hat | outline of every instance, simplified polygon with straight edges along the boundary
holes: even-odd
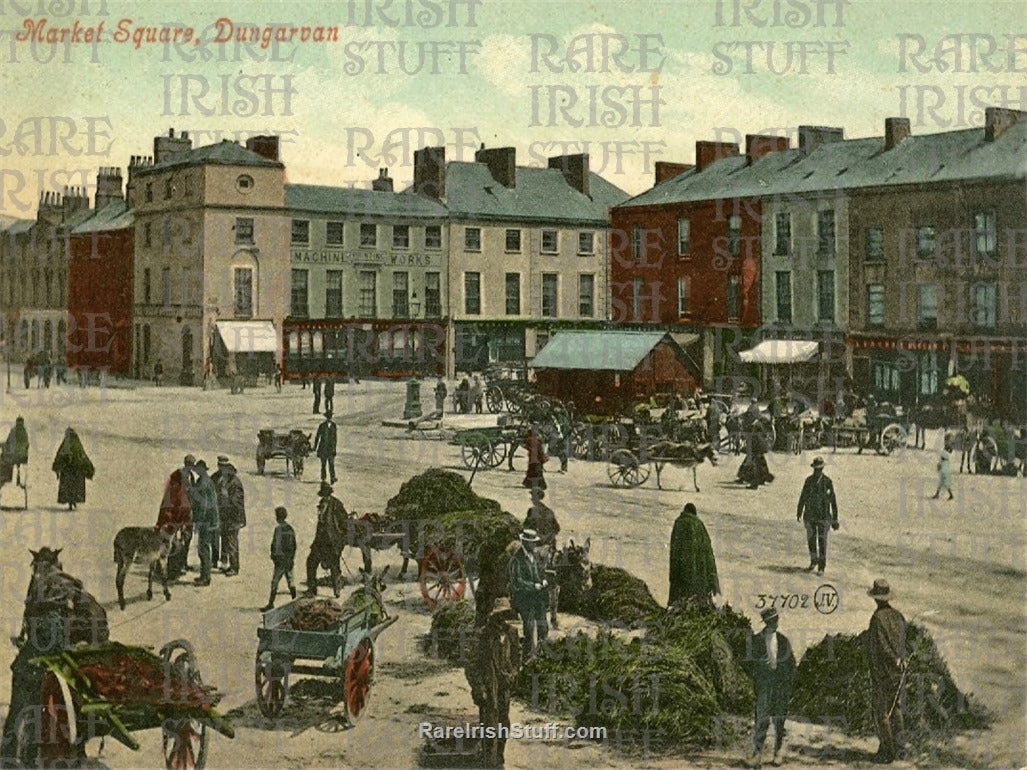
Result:
[[[513,610],[509,597],[501,597],[495,600],[490,617],[495,619],[504,621],[509,620],[517,620],[518,614]]]
[[[875,579],[872,587],[868,590],[867,595],[879,601],[888,601],[893,598],[893,594],[890,588],[888,581],[884,579]]]
[[[325,409],[323,415],[326,419],[330,419],[333,415],[333,411],[330,409]]]
[[[779,618],[779,614],[775,608],[772,607],[762,610],[760,614],[762,621],[767,625],[771,621]]]
[[[520,534],[520,540],[523,542],[527,542],[536,543],[540,541],[536,531],[534,529],[526,528]]]
[[[825,465],[823,458],[818,456],[811,462],[811,467],[816,468],[823,468]]]
[[[195,467],[200,468],[206,470],[208,466],[207,465],[203,459],[200,459],[195,462]]]
[[[186,466],[192,466],[196,464],[196,460],[195,456],[191,454],[187,454],[182,462]]]
[[[322,481],[318,492],[318,496],[323,497],[332,495],[333,491],[333,487],[326,482]]]
[[[695,504],[690,502],[686,503],[682,511],[684,513],[697,514],[697,510]]]
[[[216,458],[219,465],[229,464],[229,457],[225,455],[220,455]]]

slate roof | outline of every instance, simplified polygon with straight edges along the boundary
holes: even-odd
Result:
[[[589,331],[571,330],[557,332],[532,360],[530,366],[537,369],[594,370],[628,372],[633,370],[657,344],[666,338],[677,348],[677,345],[666,331]]]
[[[14,221],[3,229],[5,233],[15,235],[27,232],[36,224],[36,219],[19,219]]]
[[[446,218],[446,210],[440,203],[410,192],[393,193],[367,189],[301,184],[286,184],[286,204],[289,210],[330,214],[347,214],[426,218]]]
[[[512,188],[506,188],[493,177],[487,165],[483,163],[454,161],[447,164],[445,182],[446,204],[450,214],[459,219],[492,219],[509,221],[568,222],[606,225],[609,209],[627,200],[627,194],[597,174],[589,173],[589,196],[584,195],[568,184],[561,170],[517,166],[516,171],[516,185]]]
[[[285,168],[281,161],[273,161],[247,149],[234,141],[225,139],[218,143],[197,148],[177,154],[158,164],[138,168],[137,172],[142,175],[165,170],[173,167],[203,165],[217,165]]]
[[[127,202],[123,200],[116,200],[109,203],[90,217],[76,226],[71,230],[71,234],[78,234],[113,231],[127,228],[132,226],[134,222],[134,212],[128,208]]]
[[[983,128],[910,136],[890,150],[886,150],[884,137],[846,140],[822,144],[805,156],[797,149],[770,153],[748,167],[744,155],[722,158],[699,173],[693,169],[663,182],[624,203],[621,208],[726,198],[808,193],[826,190],[850,190],[883,186],[967,181],[977,179],[1027,179],[1027,122],[1011,125],[993,142],[985,141]]]

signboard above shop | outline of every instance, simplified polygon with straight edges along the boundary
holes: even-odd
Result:
[[[441,263],[440,254],[433,255],[417,253],[402,253],[371,251],[347,251],[336,249],[311,250],[307,249],[291,249],[291,263],[306,264],[350,264],[356,266],[389,267],[438,267]]]

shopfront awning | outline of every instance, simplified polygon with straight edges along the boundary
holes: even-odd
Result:
[[[819,343],[815,341],[789,340],[763,340],[750,350],[739,353],[740,360],[747,363],[776,364],[792,364],[810,361],[819,351]]]
[[[216,326],[219,335],[228,353],[267,353],[278,354],[278,339],[274,324],[270,321],[217,321]]]

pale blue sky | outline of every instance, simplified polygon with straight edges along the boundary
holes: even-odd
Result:
[[[360,0],[334,3],[280,2],[68,1],[78,16],[48,17],[49,26],[104,24],[101,43],[52,47],[12,41],[27,17],[39,19],[39,0],[0,0],[0,28],[9,30],[0,44],[0,79],[4,101],[0,154],[2,213],[30,217],[42,183],[48,190],[107,165],[126,166],[131,154],[150,154],[153,136],[173,128],[192,131],[203,143],[249,131],[286,132],[283,154],[291,181],[330,184],[366,183],[385,165],[399,185],[411,180],[412,152],[424,143],[447,142],[449,159],[470,159],[475,143],[517,146],[519,164],[536,165],[562,148],[590,151],[593,169],[633,194],[650,186],[654,160],[692,161],[694,141],[771,130],[784,133],[800,123],[844,126],[848,137],[881,134],[885,116],[907,115],[916,134],[982,124],[984,103],[1026,108],[1020,88],[1027,80],[1027,12],[1022,2],[907,0],[766,0],[734,25],[735,0],[679,0],[675,2],[483,1],[475,4],[472,27],[466,0],[455,3],[455,25],[391,27],[382,18],[425,15],[429,23],[448,16],[450,0]],[[280,61],[263,61],[231,47],[183,45],[180,49],[112,40],[122,19],[131,19],[131,28],[178,23],[204,33],[220,17],[261,25],[273,23],[339,25],[340,43],[284,45]],[[902,35],[922,36],[930,56],[947,35],[962,35],[958,45],[943,51],[945,71],[920,72],[899,55]],[[571,39],[595,45],[591,71],[581,50],[578,71],[553,72],[544,59],[533,62],[533,46],[545,52],[554,41],[564,63]],[[405,43],[411,68],[420,43],[429,51],[424,70],[412,75],[401,73],[395,43]],[[224,82],[231,88],[261,83],[259,97],[229,92],[227,116],[220,94]],[[209,89],[199,104],[217,114],[205,115],[187,98],[188,115],[181,110],[184,81],[192,94]],[[110,138],[95,137],[92,155],[85,140],[90,116]],[[604,40],[612,53],[620,46],[618,34],[629,44],[619,62],[600,55]],[[281,92],[265,98],[262,84],[293,88],[287,104]],[[752,73],[746,72],[746,41],[756,41]],[[772,66],[786,72],[769,72],[765,41],[774,41]],[[436,45],[440,73],[426,72]],[[572,98],[578,101],[566,113],[550,111]],[[604,92],[616,105],[591,106]],[[73,128],[76,136],[55,142],[52,127],[63,137]],[[383,10],[365,25],[366,8]],[[387,73],[377,74],[379,45]],[[786,25],[787,12],[794,12],[798,29]],[[906,50],[919,51],[920,40],[912,37]],[[973,57],[996,48],[988,62]],[[461,44],[467,71],[459,72]],[[805,73],[800,66],[803,47],[807,54]],[[816,24],[819,7],[826,25]]]

